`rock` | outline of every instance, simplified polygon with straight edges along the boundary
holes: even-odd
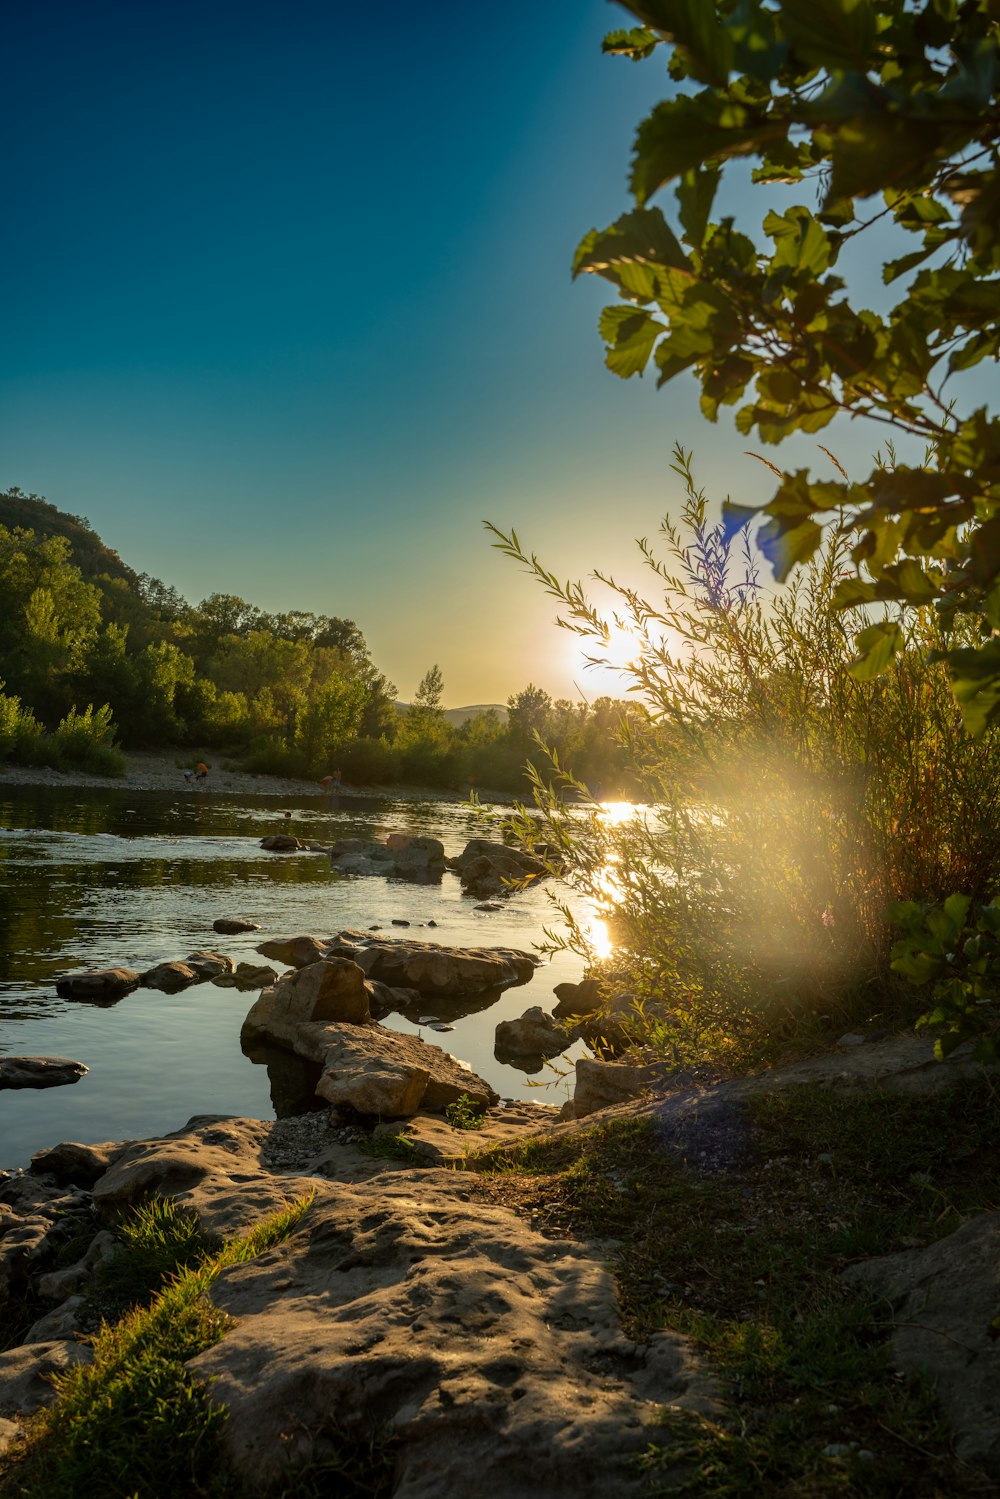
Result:
[[[260,848],[269,851],[287,852],[300,850],[302,846],[296,837],[286,834],[268,835],[261,839],[259,844]]]
[[[0,1416],[29,1414],[53,1402],[56,1392],[51,1383],[50,1376],[64,1371],[73,1365],[91,1361],[94,1356],[90,1348],[78,1342],[58,1340],[23,1344],[0,1354]]]
[[[243,918],[217,918],[213,923],[213,931],[222,934],[236,934],[260,930],[260,924]]]
[[[45,1088],[75,1083],[90,1070],[83,1063],[65,1058],[28,1056],[0,1056],[0,1089]]]
[[[527,881],[535,882],[550,873],[543,861],[519,849],[485,839],[475,839],[468,842],[462,854],[450,862],[451,866],[458,871],[464,892],[482,899],[498,895],[508,896]]]
[[[714,1409],[711,1386],[682,1336],[666,1332],[638,1345],[622,1333],[613,1278],[587,1246],[544,1236],[507,1210],[478,1201],[461,1172],[390,1170],[362,1185],[325,1188],[293,1237],[264,1257],[224,1272],[209,1294],[234,1321],[225,1337],[187,1366],[213,1401],[228,1412],[220,1436],[235,1472],[256,1488],[294,1486],[294,1470],[332,1453],[330,1434],[366,1448],[376,1422],[395,1443],[392,1492],[416,1499],[479,1493],[502,1499],[544,1492],[545,1499],[580,1499],[587,1494],[632,1499],[649,1481],[632,1460],[657,1438],[663,1403],[709,1414]]]
[[[347,944],[350,953],[370,977],[391,986],[415,989],[425,996],[461,997],[525,983],[533,976],[538,961],[531,955],[514,948],[452,948],[409,940],[376,942],[366,934],[362,941]],[[331,951],[342,950],[340,943],[335,943]]]
[[[60,1301],[76,1292],[90,1277],[94,1272],[112,1261],[120,1247],[119,1241],[108,1231],[102,1230],[94,1238],[82,1258],[73,1265],[39,1276],[35,1282],[37,1293],[45,1300]],[[45,1335],[40,1334],[35,1337],[29,1336],[26,1341],[45,1341]],[[46,1336],[53,1338],[60,1336],[59,1332],[50,1332]],[[32,1331],[38,1333],[37,1327]]]
[[[404,1121],[387,1122],[375,1126],[372,1138],[377,1141],[402,1141],[412,1153],[413,1164],[428,1163],[439,1165],[460,1164],[468,1154],[492,1148],[499,1145],[515,1144],[551,1127],[559,1116],[555,1106],[529,1103],[518,1103],[488,1110],[474,1129],[457,1129],[440,1116],[420,1114]]]
[[[495,901],[487,901],[477,904],[474,908],[476,911],[493,912],[503,909],[502,903]]]
[[[89,971],[62,976],[55,981],[58,996],[82,1000],[113,1000],[119,998],[140,984],[140,973],[125,967],[117,967],[109,969]]]
[[[446,866],[443,844],[438,840],[430,837],[393,833],[387,837],[386,847],[394,856],[394,877],[415,883],[436,883],[442,879]]]
[[[360,875],[375,875],[403,880],[413,883],[432,883],[440,881],[446,868],[443,845],[434,838],[395,833],[390,835],[385,843],[359,839],[344,839],[336,841],[329,849],[332,864],[340,873]]]
[[[926,1248],[904,1252],[854,1265],[843,1272],[843,1280],[886,1299],[892,1307],[892,1350],[898,1367],[908,1374],[924,1373],[931,1378],[944,1412],[956,1435],[956,1451],[960,1460],[1000,1479],[1000,1425],[997,1421],[997,1391],[1000,1387],[1000,1345],[992,1331],[1000,1306],[1000,1212],[973,1217],[952,1234]]]
[[[295,1049],[301,1054],[311,1055],[322,1063],[323,1072],[317,1087],[318,1095],[334,1106],[351,1108],[364,1116],[406,1118],[416,1112],[439,1113],[465,1093],[474,1106],[485,1108],[499,1099],[489,1084],[449,1054],[416,1036],[390,1031],[377,1025],[364,1028],[334,1025],[300,1027]]]
[[[386,985],[376,980],[366,980],[365,985],[369,998],[369,1010],[374,1019],[379,1020],[392,1013],[400,1013],[418,1003],[420,999],[419,992],[413,989]]]
[[[343,957],[322,960],[295,970],[279,983],[263,991],[244,1021],[242,1036],[249,1040],[263,1039],[281,1045],[292,1045],[297,1027],[304,1022],[340,1021],[365,1026],[371,1020],[364,972],[358,965]]]
[[[152,1193],[174,1198],[180,1208],[196,1214],[206,1235],[217,1241],[242,1232],[288,1203],[289,1198],[306,1188],[285,1177],[274,1177],[261,1170],[260,1157],[270,1129],[264,1121],[202,1115],[189,1121],[182,1129],[160,1139],[132,1142],[93,1187],[93,1200],[102,1211],[111,1213]]]
[[[233,959],[223,954],[213,951],[199,951],[188,955],[185,961],[186,965],[194,969],[200,980],[209,979],[232,974],[235,967]]]
[[[558,1002],[553,1011],[553,1015],[557,1019],[587,1015],[592,1013],[599,1008],[601,1000],[601,984],[595,979],[585,979],[577,984],[566,982],[556,985],[554,989]]]
[[[520,1018],[500,1022],[496,1028],[495,1036],[496,1054],[499,1060],[518,1056],[549,1057],[561,1054],[570,1045],[570,1038],[565,1030],[539,1006],[533,1006],[526,1010]]]
[[[393,918],[390,924],[396,927],[408,927],[411,925],[410,920],[398,918]]]
[[[258,945],[256,951],[263,956],[273,959],[288,966],[298,968],[315,962],[327,955],[330,944],[316,937],[304,936],[270,939]]]
[[[669,1070],[662,1064],[636,1066],[579,1058],[576,1063],[576,1082],[573,1100],[573,1118],[581,1118],[598,1110],[638,1099],[650,1091],[661,1090],[669,1079]]]
[[[247,962],[237,963],[234,973],[220,975],[212,980],[213,984],[218,987],[231,988],[246,991],[264,988],[274,983],[278,977],[277,970],[266,965],[258,965]]]
[[[35,1322],[28,1331],[24,1341],[29,1344],[59,1340],[72,1339],[80,1331],[87,1307],[86,1298],[81,1295],[71,1295],[61,1304]]]
[[[146,971],[141,976],[142,986],[170,993],[178,991],[193,984],[204,981],[204,976],[194,967],[180,960],[161,963]]]
[[[0,1457],[11,1451],[18,1442],[22,1441],[24,1436],[23,1427],[17,1422],[0,1418]]]
[[[33,1175],[50,1177],[59,1184],[88,1188],[99,1178],[122,1153],[127,1145],[119,1143],[81,1144],[73,1142],[63,1142],[51,1148],[36,1152],[31,1158],[30,1169]]]

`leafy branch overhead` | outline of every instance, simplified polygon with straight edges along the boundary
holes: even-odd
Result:
[[[843,581],[842,606],[935,603],[947,620],[962,611],[978,617],[983,645],[947,653],[955,691],[972,732],[1000,719],[1000,421],[977,394],[962,411],[948,389],[949,377],[997,357],[1000,346],[1000,176],[998,157],[1000,0],[804,0],[624,0],[639,25],[610,33],[604,51],[638,61],[667,52],[671,92],[638,127],[630,184],[636,207],[607,228],[590,232],[577,249],[573,274],[596,273],[614,284],[621,300],[600,317],[609,368],[626,378],[654,367],[659,385],[688,369],[700,380],[702,410],[711,421],[731,405],[739,431],[775,445],[793,432],[817,433],[837,415],[863,416],[923,443],[925,462],[877,466],[863,483],[816,481],[805,468],[784,474],[757,538],[780,579],[818,549],[825,525],[834,521],[852,534],[855,575]],[[880,220],[911,236],[914,248],[882,265],[883,283],[902,288],[896,304],[883,314],[855,305],[836,267],[844,246]],[[766,251],[713,208],[726,162],[748,156],[755,184],[800,184],[812,202],[765,214]],[[888,623],[862,632],[858,670],[872,673],[890,662],[900,633]],[[651,199],[671,188],[674,227]],[[729,505],[730,524],[744,525],[756,512]]]

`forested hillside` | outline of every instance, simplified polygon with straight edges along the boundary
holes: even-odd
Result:
[[[215,593],[193,606],[162,580],[133,571],[82,518],[64,513],[38,497],[13,489],[0,495],[0,581],[5,605],[0,622],[0,757],[35,763],[71,763],[111,771],[122,762],[113,747],[173,748],[232,756],[251,769],[317,777],[336,765],[348,780],[417,782],[457,787],[478,783],[516,790],[538,732],[557,745],[563,761],[611,795],[625,789],[615,728],[626,707],[603,698],[592,706],[552,700],[533,684],[511,698],[506,712],[474,710],[456,725],[442,706],[443,680],[437,666],[428,670],[412,705],[400,712],[395,687],[373,662],[360,627],[351,619],[302,611],[271,614],[236,595]]]

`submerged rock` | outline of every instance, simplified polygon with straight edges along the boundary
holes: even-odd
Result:
[[[329,847],[332,866],[341,873],[359,875],[375,875],[423,884],[439,882],[445,873],[446,864],[443,845],[436,839],[393,832],[383,844],[372,840],[350,839],[339,840]]]
[[[236,934],[260,930],[260,923],[243,918],[217,918],[213,923],[213,931],[222,934]]]

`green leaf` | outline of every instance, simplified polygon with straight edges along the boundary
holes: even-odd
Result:
[[[882,673],[891,663],[895,656],[904,647],[905,639],[900,625],[892,621],[882,621],[863,630],[856,636],[855,645],[860,655],[848,666],[849,673],[858,681],[867,681]]]
[[[616,30],[607,34],[602,43],[602,51],[607,55],[620,55],[630,57],[634,62],[650,57],[659,41],[655,34],[646,28],[641,27],[627,30]]]
[[[711,0],[637,0],[631,0],[630,8],[638,18],[684,49],[694,76],[707,83],[724,86],[734,62],[734,45],[732,37],[720,22],[716,6]]]
[[[965,648],[948,651],[945,656],[951,676],[953,692],[962,712],[963,720],[967,732],[974,737],[980,737],[993,723],[1000,723],[1000,639],[993,638],[978,649]]]
[[[830,238],[809,210],[804,207],[792,207],[780,215],[771,210],[763,221],[764,232],[775,241],[776,251],[773,264],[788,266],[796,270],[805,270],[819,276],[830,264],[832,248]]]
[[[656,267],[661,266],[690,271],[691,263],[660,210],[640,208],[623,215],[604,231],[591,231],[578,247],[573,266],[574,278],[583,272],[603,272],[631,264]]]
[[[847,198],[866,197],[893,187],[908,186],[924,179],[937,158],[946,152],[953,137],[951,128],[943,122],[878,111],[872,109],[839,127],[833,143],[830,185],[826,203],[831,204]]]
[[[665,325],[645,311],[626,305],[606,307],[600,316],[599,331],[608,346],[606,360],[607,367],[623,378],[643,373],[658,339],[667,331]]]
[[[757,544],[768,559],[777,580],[783,582],[796,564],[806,561],[812,557],[822,542],[823,534],[822,528],[810,519],[791,526],[779,519],[774,519],[757,532]]]
[[[718,163],[710,163],[705,168],[688,170],[680,180],[675,191],[680,211],[680,219],[687,241],[695,247],[700,247],[704,239],[709,217],[720,177],[720,167]]]
[[[869,0],[781,0],[781,23],[785,34],[798,56],[812,65],[829,71],[852,70],[863,73],[867,70],[877,37],[876,14]]]
[[[954,893],[943,901],[943,910],[953,925],[956,932],[960,932],[965,926],[971,904],[971,897],[961,893]]]
[[[745,154],[760,140],[776,133],[774,126],[759,118],[749,110],[711,91],[694,96],[683,96],[660,103],[640,126],[637,134],[630,186],[638,202],[642,205],[665,183],[716,158],[722,159]]]

